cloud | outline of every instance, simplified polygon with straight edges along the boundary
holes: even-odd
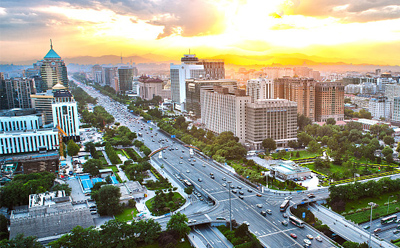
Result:
[[[287,0],[291,3],[285,5],[285,14],[294,15],[300,15],[320,17],[326,17],[328,16],[338,18],[345,22],[367,22],[400,18],[400,4],[399,0],[381,0],[377,1],[365,0]]]

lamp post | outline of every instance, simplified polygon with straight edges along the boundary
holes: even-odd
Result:
[[[229,202],[230,208],[229,212],[230,210],[229,214],[230,226],[230,231],[232,231],[232,217],[231,219],[232,215],[231,200],[231,185],[232,181],[229,181],[227,182],[229,186],[228,190],[229,194]]]
[[[389,200],[392,196],[393,197],[393,195],[388,197],[388,204],[387,213],[388,215],[390,202]]]
[[[376,204],[373,202],[368,203],[369,206],[371,206],[370,223],[370,228],[369,239],[368,246],[371,247],[371,243],[372,227],[372,210],[373,208]]]

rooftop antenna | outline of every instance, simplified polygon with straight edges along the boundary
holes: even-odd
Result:
[[[52,42],[51,38],[50,41],[51,49],[53,49]]]

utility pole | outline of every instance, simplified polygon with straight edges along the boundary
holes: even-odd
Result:
[[[388,202],[387,215],[389,211],[390,200],[389,202],[389,199],[394,196],[389,196],[388,198]]]
[[[370,226],[369,239],[368,246],[371,247],[371,242],[372,228],[373,230],[372,225],[372,212],[373,208],[375,205],[375,203],[374,202],[371,202],[367,204],[371,206],[370,222]]]

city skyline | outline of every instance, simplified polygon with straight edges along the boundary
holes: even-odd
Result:
[[[307,56],[319,57],[319,62],[337,62],[400,65],[396,51],[400,51],[400,4],[395,0],[372,2],[366,0],[316,1],[281,0],[265,1],[249,0],[245,1],[231,0],[207,1],[196,0],[189,3],[177,1],[120,1],[116,2],[56,1],[39,0],[26,5],[23,1],[2,1],[0,8],[1,53],[0,61],[4,63],[40,59],[49,46],[48,39],[53,38],[55,48],[62,57],[117,55],[130,56],[134,55],[143,56],[151,54],[160,60],[179,57],[189,49],[205,58],[226,55],[239,55],[236,59],[240,63],[240,55],[253,56],[273,56],[277,54],[303,54]],[[275,62],[274,60],[262,59],[262,63]],[[246,65],[246,57],[241,61]],[[280,61],[286,62],[284,56]]]

